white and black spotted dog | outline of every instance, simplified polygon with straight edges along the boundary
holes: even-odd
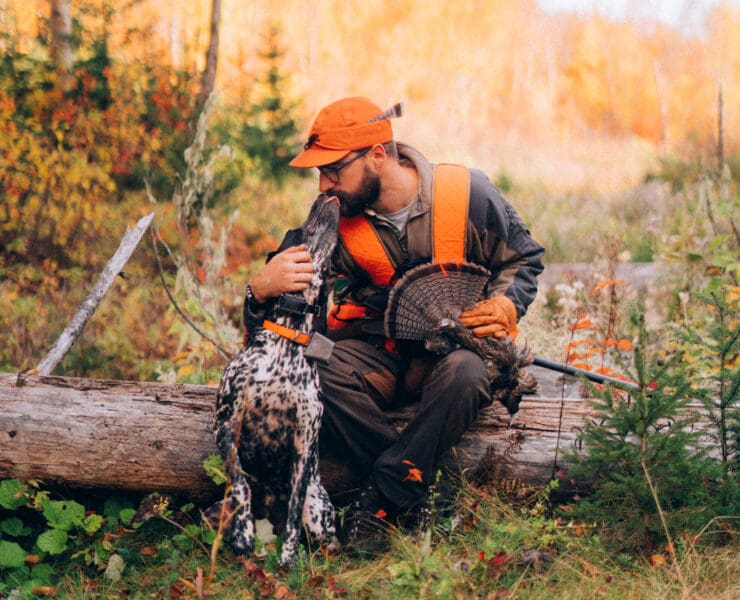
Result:
[[[314,203],[302,230],[303,241],[312,257],[314,271],[310,286],[303,292],[299,310],[295,308],[296,295],[292,295],[292,306],[281,308],[281,302],[268,312],[262,325],[225,369],[218,388],[215,426],[216,442],[227,466],[230,482],[226,500],[233,511],[231,526],[231,546],[237,554],[247,554],[255,548],[255,518],[268,517],[277,531],[284,530],[280,564],[291,567],[295,562],[303,524],[310,536],[336,547],[335,512],[327,493],[321,484],[318,469],[318,436],[323,411],[317,367],[306,355],[307,343],[313,332],[317,304],[322,296],[321,289],[330,267],[332,253],[336,244],[339,213],[338,199],[321,195]]]

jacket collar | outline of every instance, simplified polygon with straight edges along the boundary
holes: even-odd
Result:
[[[420,187],[419,199],[413,205],[408,219],[412,219],[418,215],[431,211],[432,186],[433,174],[433,166],[421,152],[408,144],[401,142],[397,142],[397,146],[401,162],[405,160],[412,163],[416,169],[419,177]]]

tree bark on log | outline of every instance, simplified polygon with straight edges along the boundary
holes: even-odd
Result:
[[[39,479],[48,485],[63,484],[71,487],[176,493],[191,499],[203,501],[215,498],[221,493],[204,472],[202,461],[217,450],[212,432],[216,387],[0,373],[0,478]],[[536,483],[547,482],[562,461],[563,450],[575,443],[578,431],[592,410],[583,399],[583,385],[579,380],[537,367],[529,367],[540,383],[537,394],[524,397],[512,425],[504,408],[498,404],[484,409],[477,423],[447,455],[442,463],[457,470],[483,469],[496,476]],[[339,457],[322,455],[320,469],[324,484],[331,495],[338,497],[358,484],[352,465],[342,463]],[[400,428],[414,411],[412,406],[392,414]]]

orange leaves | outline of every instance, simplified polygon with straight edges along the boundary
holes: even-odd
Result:
[[[584,315],[579,317],[573,326],[571,331],[578,331],[588,329],[594,329],[594,324],[587,315]]]
[[[612,347],[622,351],[630,351],[634,350],[631,340],[625,338],[621,339],[609,338],[602,341],[598,341],[593,338],[587,338],[585,339],[572,341],[566,346],[566,350],[570,352],[574,348],[585,346],[587,348],[580,352],[571,352],[568,356],[568,361],[590,358],[595,355],[602,355],[606,352],[606,348]]]
[[[597,295],[601,290],[607,287],[626,286],[625,282],[621,280],[609,279],[611,280],[603,280],[597,283],[591,291],[589,295],[593,296]]]
[[[627,351],[632,351],[633,347],[631,341],[627,339],[623,339],[617,340],[613,338],[610,338],[601,343],[606,347],[614,347],[620,350]]]
[[[585,339],[571,341],[566,347],[566,350],[568,350],[582,346],[598,346],[598,343],[595,338],[583,338]]]
[[[566,363],[582,370],[589,371],[620,378],[606,363],[608,352],[631,352],[633,348],[632,340],[625,338],[619,338],[614,335],[616,319],[617,300],[613,293],[609,298],[608,313],[605,318],[606,326],[601,325],[600,321],[604,320],[599,311],[599,305],[588,305],[594,313],[588,313],[583,306],[570,328],[571,339],[566,348]],[[596,284],[590,292],[589,297],[593,298],[606,288],[613,290],[617,287],[626,285],[623,281],[616,279],[605,279]],[[600,336],[600,327],[607,330]]]
[[[578,360],[587,359],[595,355],[593,352],[583,352],[581,353],[577,352],[573,352],[568,355],[566,362],[570,363],[574,363]]]
[[[283,583],[277,580],[273,574],[253,561],[240,556],[237,560],[242,563],[246,577],[249,583],[257,586],[256,597],[289,600],[295,599],[296,595]]]
[[[655,553],[649,557],[649,561],[652,566],[657,567],[663,567],[667,566],[668,562],[666,556],[661,553]]]
[[[414,463],[410,460],[404,459],[402,463],[410,466],[408,473],[404,481],[409,481],[419,483],[421,483],[423,479],[422,476],[422,471],[416,467]]]
[[[407,477],[404,479],[413,482],[422,482],[422,474],[420,470],[416,468],[410,468]]]

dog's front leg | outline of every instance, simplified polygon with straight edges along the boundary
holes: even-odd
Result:
[[[311,471],[304,504],[302,520],[303,525],[313,537],[321,542],[328,544],[329,549],[339,549],[339,543],[336,535],[335,510],[327,492],[321,483],[318,471],[318,452],[315,457],[310,461]]]
[[[252,510],[252,491],[242,467],[234,437],[232,423],[228,422],[218,428],[216,438],[217,444],[225,461],[229,479],[226,500],[230,505],[232,511],[231,529],[231,546],[235,553],[242,555],[252,552],[255,544],[255,528]]]
[[[241,472],[237,474],[231,474],[231,487],[229,495],[234,512],[231,527],[231,546],[235,553],[245,555],[253,551],[255,543],[255,525],[252,510],[252,493],[251,488],[244,474]]]
[[[315,451],[312,445],[307,444],[305,439],[296,444],[296,453],[293,459],[293,464],[291,482],[291,493],[289,501],[286,528],[282,546],[280,562],[281,566],[291,566],[295,564],[301,529],[301,518],[311,471],[309,467],[309,461],[314,457]]]

